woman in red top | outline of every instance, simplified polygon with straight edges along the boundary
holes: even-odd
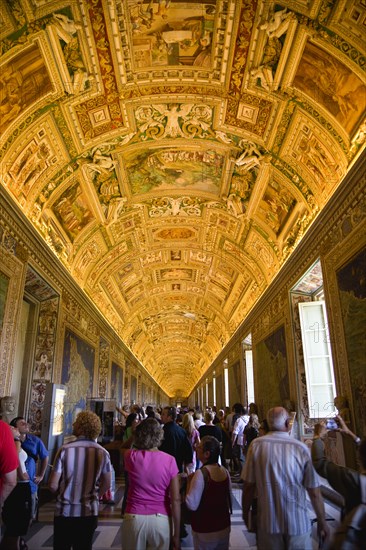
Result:
[[[231,483],[228,471],[218,463],[220,451],[220,443],[214,436],[204,436],[197,448],[197,455],[206,471],[206,482],[201,468],[197,470],[194,475],[189,477],[186,499],[187,507],[193,511],[191,520],[194,550],[225,550],[229,549],[231,519],[230,521]]]

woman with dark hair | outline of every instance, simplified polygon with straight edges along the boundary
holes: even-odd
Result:
[[[174,550],[180,549],[179,531],[180,527],[180,510],[181,502],[179,490],[179,482],[178,469],[174,457],[163,452],[158,449],[164,434],[163,429],[157,420],[152,418],[147,418],[137,426],[132,436],[122,444],[122,451],[125,467],[129,477],[129,488],[125,515],[122,524],[122,534],[123,548],[143,550],[149,548],[153,548],[157,550],[169,550],[172,541]]]
[[[204,415],[205,424],[199,427],[199,434],[202,439],[205,436],[212,436],[216,438],[220,444],[222,441],[222,433],[219,427],[213,423],[214,418],[216,414],[210,411],[206,411]]]
[[[123,440],[125,441],[130,438],[137,425],[141,422],[141,417],[140,413],[136,412],[132,412],[127,416],[126,421],[125,432],[124,430]]]
[[[197,448],[197,456],[204,466],[188,478],[188,486],[186,498],[186,506],[193,511],[191,520],[194,550],[225,550],[229,548],[230,533],[231,491],[231,483],[228,471],[218,463],[220,452],[220,443],[214,436],[204,436]]]

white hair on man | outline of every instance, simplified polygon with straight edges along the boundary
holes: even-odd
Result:
[[[288,429],[289,416],[287,410],[282,407],[274,407],[268,410],[267,419],[269,426],[270,431],[287,431]]]

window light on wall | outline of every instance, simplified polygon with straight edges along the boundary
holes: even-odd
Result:
[[[224,383],[225,401],[225,407],[229,407],[230,406],[229,399],[229,381],[228,368],[224,368]]]

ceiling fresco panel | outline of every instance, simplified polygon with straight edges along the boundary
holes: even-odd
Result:
[[[54,92],[54,86],[49,73],[48,73],[43,55],[39,43],[35,42],[21,53],[11,58],[1,66],[0,117],[0,132],[3,133],[7,128],[18,116],[28,110],[45,97]]]
[[[167,146],[162,148],[147,147],[145,150],[141,148],[135,151],[127,152],[122,155],[122,164],[129,191],[133,195],[141,195],[146,193],[189,190],[189,192],[202,192],[215,195],[219,194],[225,157],[213,147],[203,149],[197,146],[191,147],[184,145],[180,148]]]
[[[67,188],[57,200],[52,204],[52,210],[60,225],[71,241],[73,241],[88,224],[94,220],[94,216],[92,212],[86,196],[79,183],[74,183],[71,187]]]
[[[4,183],[22,205],[32,204],[32,202],[42,191],[45,184],[58,170],[60,164],[66,164],[69,160],[69,154],[61,137],[58,132],[55,122],[51,116],[46,115],[35,124],[31,125],[26,132],[14,142],[2,161],[2,172],[4,176]],[[43,205],[47,199],[43,194]]]
[[[302,92],[306,94],[330,112],[333,117],[342,125],[349,134],[353,134],[355,128],[366,109],[366,85],[351,69],[317,45],[307,42],[294,79],[293,85]]]
[[[283,144],[282,151],[283,157],[291,164],[295,167],[299,176],[307,182],[317,200],[322,203],[329,196],[329,192],[339,183],[346,170],[347,162],[344,154],[340,148],[317,123],[308,119],[299,109],[295,114],[288,135]]]

